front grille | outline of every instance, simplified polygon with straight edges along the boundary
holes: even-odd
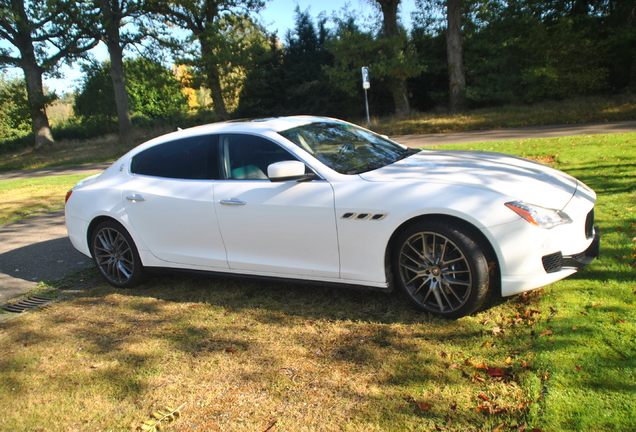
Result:
[[[585,226],[585,234],[587,239],[590,239],[594,237],[594,209],[592,209],[588,214],[586,219]]]
[[[557,252],[549,255],[543,256],[542,259],[543,266],[546,272],[547,273],[551,273],[556,272],[561,270],[563,261],[563,257],[561,252]]]

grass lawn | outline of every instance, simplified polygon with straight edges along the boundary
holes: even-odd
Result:
[[[117,290],[102,282],[92,270],[50,284],[53,295],[74,294],[51,307],[4,323],[0,327],[0,398],[4,407],[0,431],[127,431],[139,429],[157,411],[180,407],[181,416],[164,427],[171,431],[530,431],[636,431],[636,185],[636,133],[452,146],[512,153],[548,163],[579,178],[598,191],[597,222],[603,232],[601,257],[575,276],[529,294],[509,299],[473,316],[446,322],[414,311],[401,295],[288,284],[180,275],[157,275],[139,290]]]
[[[80,175],[68,175],[4,181],[0,182],[0,224],[9,222],[35,214],[63,208],[66,192],[75,184],[89,175],[82,174]]]

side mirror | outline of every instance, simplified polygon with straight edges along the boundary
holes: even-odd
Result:
[[[314,173],[307,174],[305,164],[299,161],[280,161],[272,164],[268,166],[268,176],[271,182],[303,181],[313,180],[315,177]]]

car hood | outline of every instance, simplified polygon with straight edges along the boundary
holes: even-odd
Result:
[[[507,196],[512,199],[551,208],[562,209],[569,201],[577,189],[579,182],[572,177],[560,171],[526,159],[500,153],[471,151],[447,151],[423,150],[423,151],[398,162],[376,170],[360,174],[364,180],[375,182],[419,182],[456,185],[490,190]]]

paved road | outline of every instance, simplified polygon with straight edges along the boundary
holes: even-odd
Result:
[[[60,210],[31,217],[15,222],[0,225],[0,303],[36,287],[40,281],[57,279],[91,264],[91,260],[75,250],[68,239],[64,222],[63,210]],[[515,139],[543,138],[556,136],[589,135],[607,133],[636,132],[636,121],[627,122],[539,127],[458,133],[398,136],[392,138],[400,143],[413,147],[418,147],[445,144]],[[13,179],[56,175],[89,174],[103,171],[110,163],[81,166],[6,172],[0,172],[0,181]]]
[[[73,248],[68,238],[64,220],[64,210],[51,211],[14,222],[0,225],[0,303],[36,287],[40,281],[61,278],[90,264],[91,260],[78,252]]]

